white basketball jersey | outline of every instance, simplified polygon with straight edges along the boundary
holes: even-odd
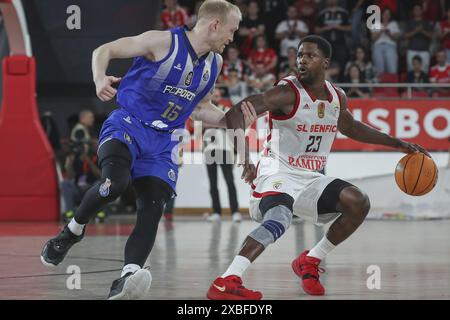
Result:
[[[300,170],[315,171],[322,170],[326,164],[328,156],[337,132],[337,125],[340,109],[340,102],[339,97],[335,89],[330,82],[325,81],[325,85],[328,92],[328,100],[318,100],[309,92],[307,87],[303,84],[294,76],[290,76],[280,80],[276,85],[283,85],[288,84],[296,91],[297,97],[296,103],[291,114],[283,116],[277,116],[271,113],[269,115],[269,133],[266,139],[265,146],[264,155],[278,159],[285,169],[292,170]]]

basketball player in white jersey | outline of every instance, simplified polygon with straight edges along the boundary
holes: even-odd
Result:
[[[310,295],[322,295],[326,292],[319,280],[319,272],[324,271],[318,265],[335,247],[349,237],[364,220],[370,209],[370,204],[367,195],[350,183],[318,173],[325,165],[337,131],[355,140],[367,143],[384,145],[398,149],[406,153],[419,152],[427,153],[422,147],[401,140],[383,133],[354,119],[347,107],[347,99],[343,90],[335,87],[325,79],[325,71],[329,66],[331,55],[331,46],[324,38],[314,35],[303,38],[299,46],[297,62],[298,76],[290,76],[281,80],[272,88],[265,93],[248,97],[243,101],[253,106],[259,115],[269,110],[269,124],[270,132],[267,137],[265,148],[256,167],[256,177],[253,182],[250,204],[250,216],[261,224],[247,236],[239,252],[223,275],[215,280],[206,294],[209,299],[233,300],[254,299],[262,299],[262,293],[245,288],[242,284],[241,275],[259,255],[272,243],[282,236],[291,224],[293,215],[299,216],[311,222],[319,225],[334,221],[325,235],[312,249],[302,252],[292,263],[293,271],[301,278],[303,290]],[[243,128],[238,108],[234,107],[234,113],[227,113],[228,123],[237,128]]]

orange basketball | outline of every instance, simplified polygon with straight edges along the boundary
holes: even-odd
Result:
[[[395,179],[397,184],[402,191],[410,195],[417,196],[425,195],[433,189],[436,184],[438,176],[438,169],[432,158],[422,153],[411,153],[403,157],[398,163],[395,170]]]

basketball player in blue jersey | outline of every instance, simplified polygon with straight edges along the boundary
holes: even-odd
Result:
[[[143,266],[154,244],[158,225],[165,203],[173,196],[178,175],[178,166],[172,154],[177,155],[178,139],[173,139],[171,134],[174,130],[183,128],[188,117],[218,127],[226,127],[226,114],[211,104],[211,93],[222,66],[221,54],[227,44],[231,42],[242,18],[239,8],[224,0],[206,0],[199,9],[197,25],[191,30],[181,27],[165,31],[150,31],[134,37],[122,38],[99,47],[93,52],[92,67],[97,96],[103,101],[111,100],[117,95],[117,109],[111,113],[103,125],[99,140],[98,158],[103,178],[86,193],[73,219],[60,234],[46,243],[41,254],[41,261],[47,265],[58,265],[64,258],[72,246],[83,238],[86,224],[103,206],[119,197],[131,182],[137,194],[137,219],[135,227],[126,243],[124,267],[120,278],[113,282],[108,299],[136,299],[146,295],[151,283],[151,274]],[[133,64],[123,79],[105,75],[110,59],[135,57]],[[244,104],[240,111],[247,126],[257,118],[253,108]],[[112,85],[120,81],[117,91]]]

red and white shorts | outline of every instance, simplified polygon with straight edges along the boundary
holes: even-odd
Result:
[[[294,199],[293,210],[293,214],[311,222],[317,225],[323,225],[337,218],[341,214],[337,212],[333,213],[318,214],[318,201],[324,190],[335,178],[327,176],[317,172],[302,170],[293,170],[287,167],[277,160],[273,158],[264,156],[260,160],[257,167],[257,176],[252,185],[249,213],[252,218],[257,221],[262,221],[262,215],[259,209],[259,203],[263,197],[283,193],[289,194]]]

